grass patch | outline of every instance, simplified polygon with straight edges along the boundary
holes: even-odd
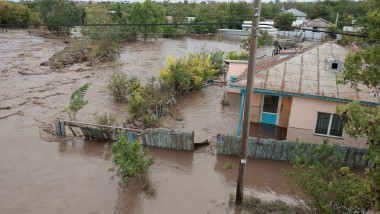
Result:
[[[280,214],[297,213],[295,214],[311,213],[311,211],[305,207],[294,205],[289,205],[284,202],[280,200],[272,201],[267,202],[255,197],[251,196],[244,196],[244,197],[243,201],[241,205],[236,207],[237,209],[241,211],[245,211],[249,213],[262,214],[273,213]],[[235,206],[235,197],[236,196],[231,193],[230,194],[229,201],[229,205],[231,206]]]
[[[225,165],[225,170],[229,170],[233,168],[233,164],[229,162],[228,161]]]
[[[73,64],[82,62],[91,61],[91,55],[94,49],[95,48],[91,46],[89,41],[83,40],[70,40],[67,46],[61,51],[54,54],[49,60],[49,61],[42,63],[41,65],[45,66],[49,66],[56,69],[62,68]]]

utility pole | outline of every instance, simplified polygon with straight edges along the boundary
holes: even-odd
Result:
[[[260,10],[261,0],[254,0],[253,7],[252,29],[251,33],[250,46],[248,68],[248,73],[246,89],[246,94],[244,106],[244,111],[243,128],[241,148],[240,156],[240,160],[237,184],[236,197],[236,204],[240,205],[243,199],[245,171],[247,159],[247,151],[249,134],[250,124],[251,105],[253,88],[254,73],[256,57],[256,51],[258,39],[259,31]]]

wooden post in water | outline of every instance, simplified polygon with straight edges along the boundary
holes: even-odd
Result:
[[[258,39],[259,30],[260,10],[260,6],[261,0],[254,0],[253,9],[252,28],[251,35],[249,56],[248,69],[248,73],[246,89],[246,94],[244,106],[244,113],[243,128],[241,148],[240,156],[240,160],[237,184],[236,197],[236,204],[241,205],[243,198],[244,184],[245,170],[247,158],[247,152],[249,133],[250,125],[251,105],[253,88],[254,74],[255,65],[256,57],[256,51]]]

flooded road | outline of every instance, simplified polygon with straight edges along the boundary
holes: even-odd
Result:
[[[94,122],[92,113],[107,111],[118,115],[120,122],[125,121],[125,103],[115,102],[106,87],[111,70],[107,66],[91,67],[81,64],[57,71],[39,65],[65,46],[60,40],[50,40],[28,36],[26,30],[11,30],[7,33],[0,33],[1,38],[10,38],[0,40],[0,165],[0,209],[2,213],[208,213],[235,213],[226,205],[230,192],[235,193],[238,163],[238,158],[214,155],[212,145],[196,148],[196,152],[190,152],[149,148],[150,153],[157,162],[150,168],[149,177],[155,190],[155,196],[147,195],[141,188],[136,180],[124,185],[120,183],[120,178],[108,172],[108,168],[113,167],[111,151],[112,143],[100,143],[72,137],[60,138],[50,134],[55,132],[51,122],[57,118],[66,119],[62,106],[67,105],[71,94],[75,88],[88,82],[92,83],[86,96],[90,103],[76,115],[78,120],[86,122]],[[241,97],[227,94],[232,104],[224,107],[219,103],[224,91],[224,87],[212,86],[203,89],[199,92],[177,99],[180,105],[171,109],[175,116],[164,118],[164,126],[178,130],[195,131],[196,141],[208,140],[212,143],[218,133],[225,134],[232,134],[236,132]],[[251,194],[268,200],[281,198],[292,203],[291,193],[283,177],[282,169],[290,169],[290,164],[284,162],[249,159],[246,172],[246,194]],[[149,57],[160,56],[157,60],[143,66],[137,65],[133,71],[140,72],[152,68],[146,76],[154,75],[158,68],[165,62],[166,52],[153,52],[149,56],[149,46],[145,46],[139,58],[143,61],[149,61]],[[206,42],[215,44],[211,47],[229,47],[238,49],[238,44],[225,43],[218,41]],[[205,41],[189,40],[193,47],[200,47]],[[167,45],[172,42],[176,46],[178,40],[159,40]],[[233,163],[233,169],[226,171],[224,166],[228,162]],[[123,52],[121,59],[127,55],[137,55],[128,52],[128,46]],[[189,51],[178,48],[178,53]],[[179,116],[184,121],[176,121]],[[27,39],[11,39],[21,37]]]

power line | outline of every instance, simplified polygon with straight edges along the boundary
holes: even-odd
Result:
[[[122,14],[129,15],[135,15],[133,14],[140,15],[155,15],[174,16],[186,16],[190,17],[201,16],[215,16],[242,17],[250,17],[253,15],[249,14],[196,14],[198,13],[193,14],[189,14],[177,13],[170,14],[152,13],[134,13],[121,11]],[[91,13],[98,13],[115,14],[119,12],[117,11],[70,11],[56,11],[52,10],[54,11],[49,11],[47,12],[57,13],[78,13],[82,14]],[[26,10],[0,10],[2,12],[28,12],[30,11]],[[47,13],[43,11],[31,11],[29,12],[41,13]]]
[[[33,26],[37,27],[48,26],[53,27],[64,26],[68,27],[81,26],[95,27],[100,26],[107,26],[111,27],[120,26],[193,26],[216,25],[240,25],[243,23],[239,22],[211,22],[207,23],[156,23],[134,24],[79,24],[81,23],[73,24],[0,24],[0,27],[18,27]],[[364,38],[368,38],[368,36],[360,35],[356,34],[342,33],[312,29],[303,28],[288,26],[284,26],[268,24],[260,24],[266,26],[271,26],[279,28],[291,29],[295,30],[308,31],[324,33],[332,35],[339,35],[337,34],[343,35],[359,37]]]
[[[166,26],[164,25],[171,26],[183,26],[190,25],[188,26],[205,25],[240,25],[243,23],[239,22],[211,22],[207,23],[155,23],[135,24],[84,24],[80,23],[74,24],[0,24],[0,27],[17,27],[34,26],[38,27],[47,26],[47,27],[60,26],[72,27],[77,26],[95,26],[93,27],[100,26],[108,26],[112,27],[117,26]]]

